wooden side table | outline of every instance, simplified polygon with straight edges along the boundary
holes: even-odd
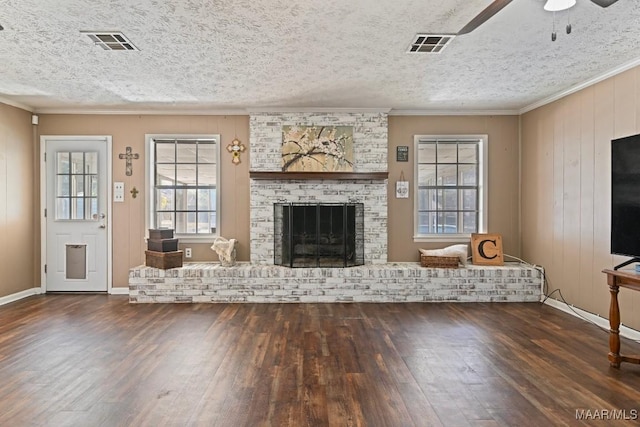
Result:
[[[618,299],[619,288],[625,288],[637,291],[640,291],[640,273],[628,270],[612,270],[606,269],[602,271],[607,275],[607,281],[610,291],[610,307],[609,311],[610,333],[609,341],[610,351],[608,354],[608,359],[612,367],[619,368],[622,362],[640,364],[640,356],[622,356],[620,353],[620,340],[619,336],[620,314]]]

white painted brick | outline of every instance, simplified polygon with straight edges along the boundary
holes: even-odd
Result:
[[[457,269],[425,269],[414,263],[395,263],[362,266],[345,269],[333,268],[293,269],[277,266],[264,266],[241,263],[234,267],[225,268],[213,263],[195,263],[179,269],[165,270],[163,279],[159,278],[161,272],[145,267],[138,267],[130,271],[130,303],[180,302],[334,302],[363,301],[376,302],[429,301],[494,301],[498,302],[521,301],[539,301],[542,279],[539,271],[519,266],[497,267],[470,267]]]
[[[273,203],[282,196],[291,202],[314,202],[318,200],[334,202],[345,202],[355,195],[365,206],[365,224],[370,224],[365,237],[365,263],[380,264],[386,262],[387,256],[386,218],[387,214],[387,181],[380,182],[340,181],[337,188],[335,182],[317,181],[273,181],[250,180],[250,192],[251,262],[259,264],[273,264]],[[386,114],[372,113],[292,113],[266,114],[251,114],[250,121],[250,169],[258,171],[279,171],[281,167],[280,151],[283,125],[296,124],[316,124],[349,125],[354,127],[354,170],[358,172],[383,172],[387,170],[387,153],[388,147],[387,126],[388,122]]]

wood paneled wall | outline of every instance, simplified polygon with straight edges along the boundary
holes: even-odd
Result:
[[[545,106],[524,114],[521,118],[522,152],[522,254],[525,259],[545,267],[549,283],[549,293],[558,288],[568,302],[582,309],[608,318],[609,293],[602,269],[612,267],[626,258],[610,255],[610,227],[611,139],[640,133],[640,66],[618,75]],[[640,330],[640,293],[621,289],[620,296],[622,323]]]
[[[33,126],[31,124],[31,113],[27,111],[0,103],[0,298],[35,287],[39,282],[37,260],[39,260],[39,247],[37,233],[39,222],[35,218],[34,201],[37,197],[34,178],[35,158]]]

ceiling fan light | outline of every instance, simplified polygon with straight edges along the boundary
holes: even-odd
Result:
[[[544,6],[544,10],[552,12],[560,11],[568,9],[576,5],[576,0],[548,0]]]

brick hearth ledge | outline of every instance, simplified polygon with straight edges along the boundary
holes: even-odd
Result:
[[[456,269],[425,268],[416,263],[398,263],[372,264],[348,268],[292,268],[239,262],[235,267],[223,267],[218,263],[186,263],[183,267],[165,270],[142,266],[130,269],[129,278],[130,303],[150,303],[289,302],[296,303],[333,302],[539,302],[542,291],[542,272],[524,264],[511,263],[498,267],[474,266],[470,265]]]

